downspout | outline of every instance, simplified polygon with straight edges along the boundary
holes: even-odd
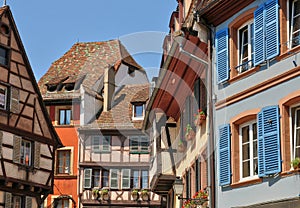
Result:
[[[209,200],[209,207],[211,208],[215,208],[215,165],[214,167],[215,162],[214,143],[214,127],[213,123],[214,121],[213,116],[214,118],[213,109],[213,91],[212,70],[212,64],[211,59],[212,61],[211,44],[211,31],[209,27],[208,34],[208,64],[208,74],[207,72],[209,98],[208,101],[208,112],[209,118],[207,134],[208,134],[208,148],[207,146],[208,154],[208,174]]]

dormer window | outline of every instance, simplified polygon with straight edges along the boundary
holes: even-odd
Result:
[[[52,92],[56,91],[57,87],[57,85],[55,84],[47,84],[47,90],[48,92]]]
[[[133,114],[132,119],[135,120],[142,120],[144,117],[144,103],[133,103]]]
[[[75,83],[68,83],[66,84],[65,85],[65,89],[66,91],[70,91],[74,90]]]
[[[135,68],[131,66],[129,66],[128,69],[128,73],[130,76],[134,76],[135,74]]]

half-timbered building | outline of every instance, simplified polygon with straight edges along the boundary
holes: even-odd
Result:
[[[32,70],[11,12],[9,6],[3,6],[0,10],[0,164],[0,207],[18,207],[25,208],[38,207],[49,194],[53,192],[54,174],[54,166],[55,150],[59,147],[63,146],[55,131],[51,123]]]
[[[159,207],[161,203],[160,198],[149,190],[149,139],[141,130],[144,114],[145,106],[149,98],[149,83],[146,73],[142,67],[137,64],[118,39],[100,42],[76,43],[63,56],[53,63],[44,76],[40,79],[39,84],[45,104],[49,111],[52,122],[66,147],[57,150],[54,194],[48,197],[46,206],[57,205],[67,207],[92,207],[96,206],[125,207],[137,206],[142,207]],[[132,192],[141,195],[136,198],[132,196]],[[147,200],[142,199],[142,189],[145,196]],[[108,197],[102,196],[106,193]]]

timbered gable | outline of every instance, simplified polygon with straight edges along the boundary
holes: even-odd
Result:
[[[28,136],[34,137],[43,142],[54,145],[60,142],[57,137],[48,117],[46,109],[41,98],[39,90],[26,54],[10,10],[8,6],[0,7],[0,90],[0,129],[5,129],[13,133],[16,131],[26,134]]]

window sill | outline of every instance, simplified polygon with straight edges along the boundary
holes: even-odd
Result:
[[[295,55],[295,53],[300,51],[300,45],[298,46],[288,50],[284,53],[279,56],[276,57],[276,60],[279,61],[280,61],[289,57]]]
[[[76,175],[72,175],[62,174],[57,174],[53,176],[55,177],[53,178],[58,179],[75,179],[78,177]]]
[[[260,68],[260,66],[256,66],[256,67],[250,69],[231,78],[229,81],[230,85],[231,84],[246,77],[251,75],[252,74],[253,74],[259,70]]]
[[[286,177],[298,174],[300,174],[300,169],[295,169],[297,170],[291,170],[285,171],[279,174],[283,177]]]
[[[145,151],[146,152],[136,151],[130,151],[130,154],[149,154],[151,152],[147,152]]]
[[[259,183],[262,183],[263,180],[260,178],[254,178],[256,179],[252,179],[245,181],[244,181],[233,183],[231,185],[232,188],[236,188],[244,186],[251,185]]]

